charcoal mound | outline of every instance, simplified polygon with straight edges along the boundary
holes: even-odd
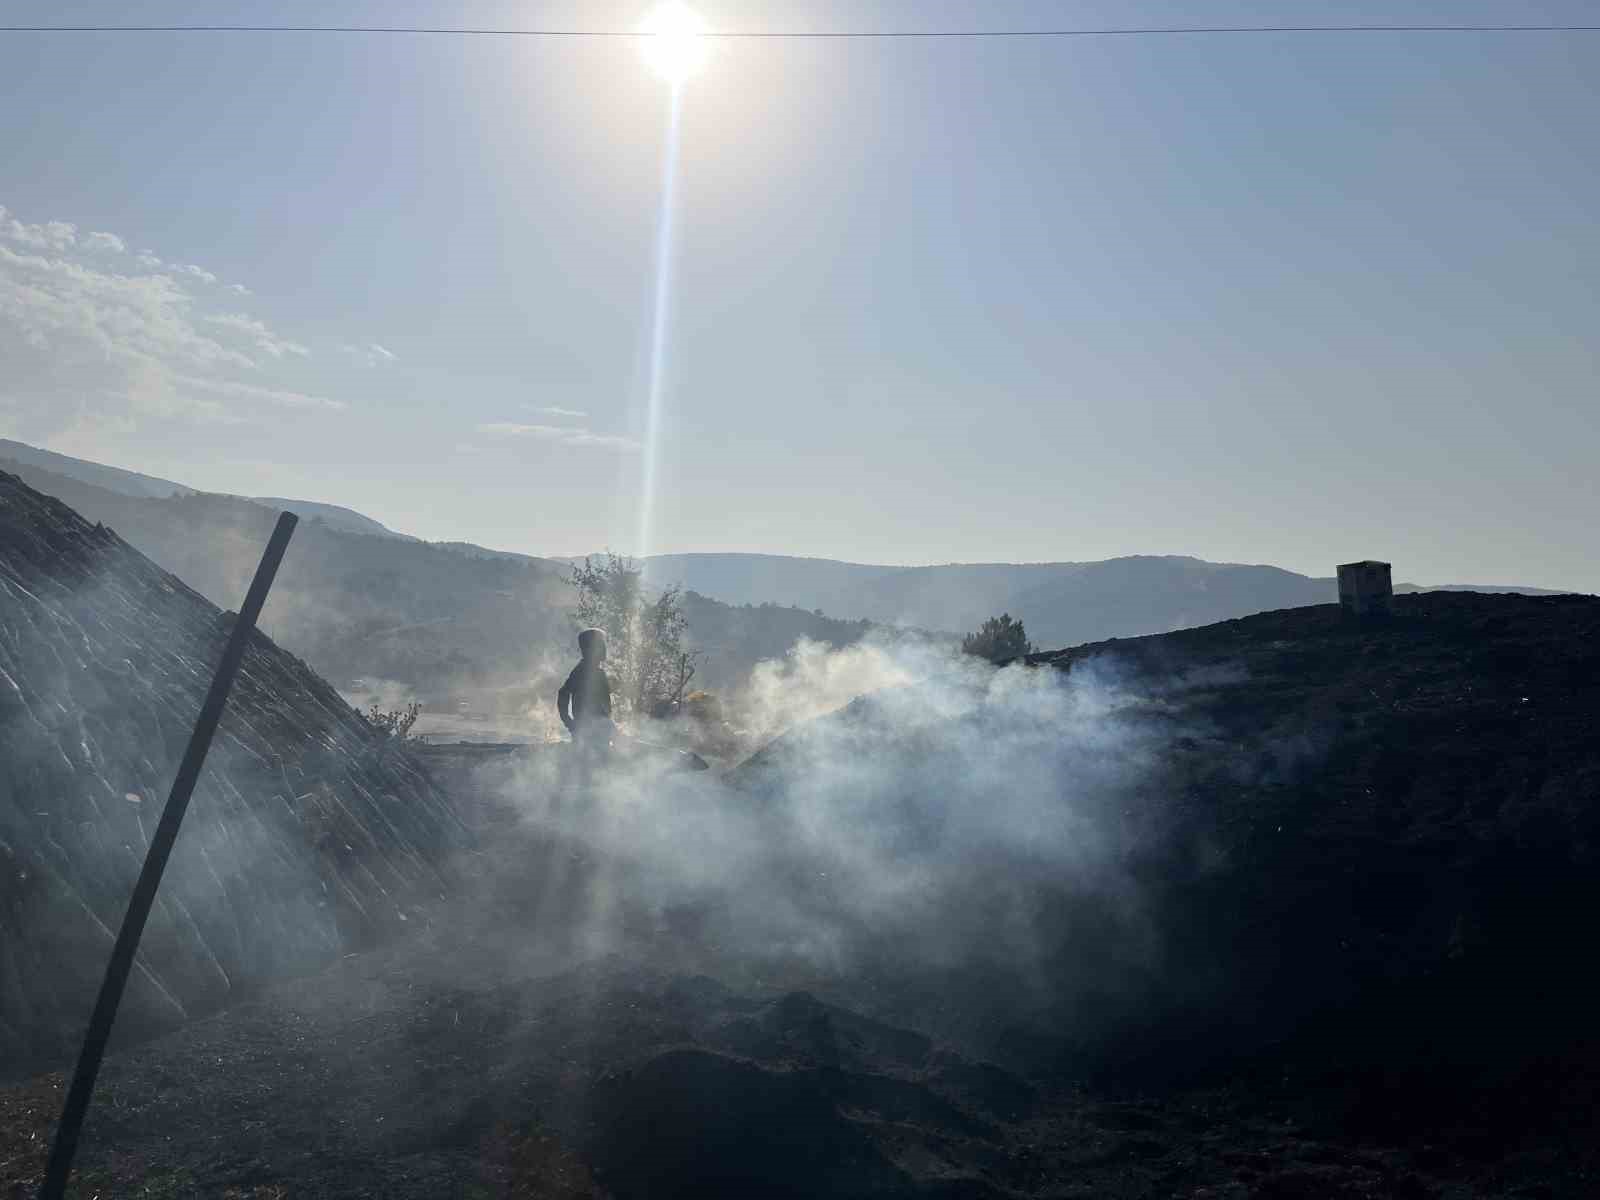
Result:
[[[0,472],[0,1073],[62,1057],[79,1037],[114,935],[233,619],[99,525],[90,524],[65,505]],[[117,1027],[121,1036],[172,1026],[270,980],[310,970],[415,921],[417,904],[444,891],[443,868],[468,835],[442,792],[407,757],[381,753],[364,721],[310,668],[257,632],[251,641],[159,894]]]
[[[798,991],[784,995],[755,1013],[730,1019],[710,1035],[711,1039],[731,1052],[762,1060],[795,1061],[827,1066],[854,1066],[869,1062],[916,1069],[926,1064],[932,1050],[932,1042],[924,1035],[870,1019],[840,1007],[824,1003],[808,992]]]
[[[916,1179],[891,1162],[880,1147],[880,1120],[905,1128],[929,1124],[930,1106],[955,1114],[923,1089],[882,1076],[843,1076],[831,1071],[774,1069],[693,1046],[665,1050],[635,1068],[601,1081],[594,1094],[594,1126],[586,1151],[597,1178],[621,1200],[657,1200],[680,1197],[830,1197],[998,1196],[991,1187],[973,1178]]]
[[[1041,654],[987,678],[934,679],[873,695],[786,734],[727,777],[764,812],[822,811],[863,839],[883,875],[938,881],[858,927],[833,880],[848,860],[814,862],[805,903],[850,929],[861,966],[854,993],[870,1016],[914,1027],[1028,1078],[1120,1089],[1186,1084],[1233,1075],[1325,1083],[1364,1128],[1389,1133],[1447,1120],[1512,1129],[1560,1106],[1549,1063],[1594,1078],[1593,1018],[1600,982],[1581,950],[1600,929],[1600,598],[1439,593],[1397,597],[1393,619],[1355,622],[1330,605],[1264,613],[1216,625]],[[732,1031],[738,1053],[850,1044],[797,1001],[792,1022],[752,1016]],[[1507,1112],[1466,1112],[1483,1095],[1505,1097]],[[1025,1090],[989,1102],[1026,1112]]]

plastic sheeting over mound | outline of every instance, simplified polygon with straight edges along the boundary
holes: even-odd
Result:
[[[116,931],[232,619],[101,526],[0,472],[0,1072],[69,1053],[82,1028]],[[152,914],[117,1028],[124,1035],[182,1021],[261,981],[314,968],[405,923],[415,903],[443,891],[442,867],[466,834],[442,793],[403,755],[381,755],[361,718],[317,674],[258,633],[250,645]]]

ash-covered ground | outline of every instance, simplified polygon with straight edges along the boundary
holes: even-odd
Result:
[[[416,915],[414,934],[111,1058],[84,1138],[82,1194],[424,1196],[1581,1196],[1594,1192],[1597,1057],[1589,1017],[1600,990],[1585,960],[1600,898],[1594,860],[1600,796],[1600,601],[1439,594],[1403,599],[1392,623],[1352,626],[1331,607],[1284,611],[1165,636],[1079,648],[1001,671],[949,662],[909,664],[915,679],[794,730],[733,772],[679,775],[648,755],[585,779],[557,747],[498,757],[464,776],[437,763],[474,831],[452,897]],[[36,1179],[62,1091],[59,1072],[0,1092],[3,1181]]]

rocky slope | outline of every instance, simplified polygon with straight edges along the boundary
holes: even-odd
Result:
[[[229,617],[101,526],[0,472],[0,1072],[65,1053],[79,1035],[126,902],[225,638]],[[248,652],[166,876],[117,1028],[129,1035],[212,1009],[265,981],[311,969],[407,923],[409,907],[442,891],[441,872],[465,835],[444,796],[404,757],[379,757],[366,726],[329,685],[258,632]]]

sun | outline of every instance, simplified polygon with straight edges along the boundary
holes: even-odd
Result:
[[[673,85],[681,83],[701,67],[708,54],[708,40],[704,35],[706,28],[704,20],[684,4],[670,0],[652,11],[639,27],[642,54],[649,66],[662,78]]]

